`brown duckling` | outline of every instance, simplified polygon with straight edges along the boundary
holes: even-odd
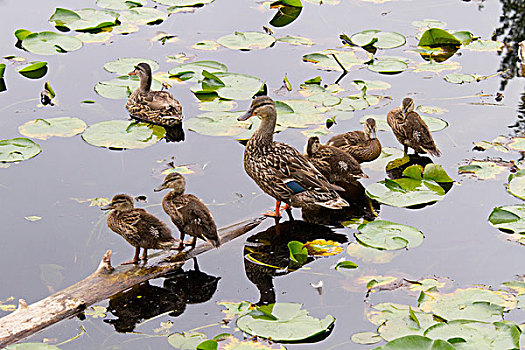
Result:
[[[372,118],[368,118],[365,122],[364,127],[364,131],[352,131],[337,135],[333,137],[328,141],[327,145],[336,147],[350,154],[356,161],[360,163],[373,161],[380,156],[382,148],[380,143],[376,136],[376,121]]]
[[[415,153],[428,153],[435,156],[440,156],[441,152],[437,147],[433,139],[430,131],[427,125],[414,109],[414,100],[408,97],[403,99],[401,107],[397,107],[391,110],[387,116],[387,121],[392,129],[394,134],[398,140],[404,147],[404,152],[406,155],[408,151],[408,147],[414,149]]]
[[[308,139],[306,147],[306,155],[315,167],[332,183],[345,182],[353,182],[358,177],[363,177],[368,178],[361,168],[360,164],[349,154],[342,150],[333,146],[323,145],[320,142],[319,137],[313,136]]]
[[[182,122],[183,117],[181,104],[167,91],[151,91],[152,77],[151,67],[146,63],[139,63],[132,72],[128,73],[130,75],[137,75],[140,79],[140,86],[130,95],[126,104],[126,108],[130,114],[132,118],[162,126],[172,127]]]
[[[144,249],[143,254],[140,259],[147,260],[147,249],[170,249],[176,241],[171,235],[171,232],[167,225],[150,213],[143,209],[139,208],[134,208],[133,200],[130,196],[123,194],[117,194],[112,199],[111,203],[101,208],[103,210],[112,210],[107,218],[107,224],[110,229],[124,238],[129,243],[135,247],[135,254],[133,259],[122,264],[134,264],[139,262],[140,248]]]
[[[179,250],[184,247],[184,237],[186,233],[194,237],[190,247],[195,247],[197,238],[203,239],[211,244],[215,247],[219,247],[221,243],[217,232],[217,228],[213,218],[209,210],[204,203],[195,196],[191,194],[185,194],[185,178],[179,173],[175,172],[167,175],[161,185],[153,190],[156,192],[169,188],[172,190],[163,198],[163,208],[180,232],[180,243]]]

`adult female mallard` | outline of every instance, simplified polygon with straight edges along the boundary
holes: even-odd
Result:
[[[417,112],[414,111],[414,100],[408,97],[403,99],[401,107],[397,107],[391,110],[387,116],[387,121],[397,139],[404,147],[404,152],[406,155],[408,151],[408,147],[414,149],[415,153],[428,153],[435,156],[440,156],[441,152],[437,147],[433,139],[430,131],[427,125],[422,119]]]
[[[362,170],[360,165],[351,155],[340,149],[333,146],[323,145],[320,142],[319,137],[313,136],[308,139],[306,147],[306,156],[319,171],[332,183],[345,182],[353,182],[358,177],[368,177]]]
[[[167,175],[161,185],[154,189],[155,193],[168,188],[172,189],[164,198],[162,203],[164,211],[169,215],[172,221],[180,231],[180,241],[179,250],[185,246],[183,240],[186,233],[194,237],[191,246],[195,247],[197,238],[203,239],[216,247],[220,247],[220,240],[217,231],[217,227],[211,214],[206,205],[195,196],[191,194],[185,194],[185,179],[181,174],[175,172]]]
[[[334,191],[343,189],[338,186],[330,184],[324,176],[296,149],[284,143],[273,141],[273,137],[277,116],[274,100],[267,96],[258,96],[252,102],[250,108],[246,113],[238,118],[239,121],[246,120],[255,115],[260,116],[262,120],[260,125],[247,143],[244,153],[244,167],[246,172],[264,192],[277,200],[275,212],[269,216],[279,217],[280,202],[284,202],[289,206],[302,208],[320,206],[332,209],[339,209],[349,205]]]
[[[130,114],[132,118],[158,125],[168,127],[172,127],[181,123],[183,118],[181,104],[167,91],[151,91],[152,77],[152,73],[149,64],[145,63],[139,63],[132,72],[128,73],[130,75],[137,75],[140,80],[140,86],[130,95],[126,104],[126,108]]]
[[[381,144],[376,136],[376,123],[374,118],[368,118],[365,122],[364,127],[364,131],[352,131],[337,135],[333,137],[328,141],[327,145],[336,147],[350,154],[359,163],[372,161],[379,157],[382,149]]]
[[[103,210],[112,210],[107,218],[107,224],[110,229],[124,238],[129,243],[135,247],[135,254],[133,259],[122,264],[134,264],[139,262],[140,248],[144,249],[143,254],[140,259],[147,260],[147,249],[162,249],[167,250],[171,248],[176,241],[171,235],[170,229],[161,221],[156,217],[145,210],[140,208],[134,208],[133,200],[130,196],[123,194],[117,194],[112,199],[111,203],[101,208]]]

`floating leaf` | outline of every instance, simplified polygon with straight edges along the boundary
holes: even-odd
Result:
[[[424,236],[422,232],[413,227],[382,220],[376,220],[360,226],[358,227],[359,233],[354,234],[358,241],[366,246],[382,250],[394,250],[408,248],[413,248],[419,246],[423,241]]]
[[[512,205],[510,206],[506,206],[498,207],[494,208],[489,217],[488,220],[491,225],[497,228],[505,231],[509,231],[521,234],[525,233],[525,205]]]
[[[350,70],[354,66],[360,65],[370,61],[373,56],[362,48],[356,47],[352,47],[344,51],[331,49],[309,54],[304,55],[302,59],[305,62],[310,62],[316,64],[316,66],[322,69],[329,70],[344,71],[334,58],[334,54],[341,64],[346,70]]]
[[[47,62],[41,62],[37,61],[39,62],[31,62],[27,65],[26,65],[17,71],[25,77],[32,79],[37,79],[43,77],[47,72]]]
[[[168,343],[175,348],[181,350],[195,350],[197,345],[203,341],[207,339],[207,337],[205,334],[198,332],[187,332],[189,333],[183,332],[185,333],[177,333],[171,334],[168,338]]]
[[[85,315],[89,316],[93,318],[102,318],[106,317],[107,313],[107,308],[102,306],[93,306],[88,309],[84,311]]]
[[[372,90],[385,90],[391,88],[390,84],[386,82],[377,80],[354,80],[353,82],[356,87],[360,90],[365,92],[365,93]]]
[[[300,266],[304,264],[307,260],[308,256],[308,250],[305,248],[303,243],[296,241],[291,241],[287,244],[289,251],[290,260],[293,266]]]
[[[274,16],[269,23],[275,27],[283,27],[291,23],[297,19],[300,14],[302,10],[302,4],[300,0],[282,0],[271,3],[271,8],[277,8],[277,12]],[[289,5],[285,3],[293,3],[296,5]]]
[[[343,250],[341,243],[336,242],[331,240],[319,239],[314,239],[316,240],[306,242],[303,247],[306,248],[309,256],[330,256],[340,254]]]
[[[42,219],[42,217],[38,216],[25,216],[24,219],[26,219],[28,221],[33,222],[38,221]]]
[[[111,10],[124,10],[131,9],[131,8],[144,6],[147,4],[147,0],[97,0],[96,3],[99,7]]]
[[[383,346],[376,348],[376,350],[455,350],[456,348],[445,340],[436,339],[436,340],[422,336],[418,335],[408,335],[391,341]]]
[[[415,72],[437,72],[447,70],[452,70],[461,69],[461,65],[457,62],[445,63],[437,63],[434,61],[430,61],[432,62],[418,64],[414,69]]]
[[[17,128],[22,135],[39,139],[45,140],[53,136],[64,137],[70,137],[82,133],[86,128],[85,122],[78,118],[64,117],[57,117],[59,118],[37,119],[25,123]]]
[[[2,63],[0,65],[0,78],[1,80],[4,76],[4,73],[6,65]]]
[[[228,70],[227,66],[219,62],[215,61],[194,61],[196,62],[184,63],[179,65],[169,70],[170,75],[184,81],[192,79],[195,80],[201,80],[205,77],[202,76],[203,69],[211,73],[222,72],[227,72]]]
[[[486,40],[476,40],[474,41],[473,41],[469,44],[462,47],[465,49],[476,51],[498,51],[502,49],[504,45],[502,42]]]
[[[481,180],[494,179],[499,174],[507,170],[508,167],[502,165],[495,162],[489,161],[483,161],[471,160],[468,165],[461,166],[457,169],[459,174],[471,174]]]
[[[381,336],[378,334],[374,332],[358,332],[360,333],[356,333],[351,336],[351,340],[355,343],[360,344],[374,344],[382,340]]]
[[[395,57],[385,56],[380,57],[375,57],[371,64],[368,65],[368,69],[375,72],[385,74],[397,74],[402,72],[408,68],[408,65],[405,59]]]
[[[35,54],[46,55],[50,55],[73,51],[80,49],[83,45],[82,41],[77,38],[70,36],[53,32],[45,31],[46,32],[32,33],[26,36],[21,45],[26,50]]]
[[[93,198],[86,199],[76,198],[71,198],[74,200],[78,202],[79,203],[89,203],[89,205],[90,207],[95,206],[101,207],[106,205],[110,203],[111,202],[108,198],[102,197],[95,197]]]
[[[65,31],[70,30],[91,32],[96,31],[100,31],[104,28],[116,25],[119,13],[107,10],[97,10],[90,8],[83,9],[74,11],[62,8],[56,8],[55,13],[49,18],[49,22],[54,23],[55,27],[61,31]]]
[[[128,12],[124,12],[120,14],[119,20],[123,23],[129,23],[137,25],[149,25],[158,24],[164,21],[167,17],[166,13],[154,8],[148,7],[138,7],[129,10]]]
[[[123,75],[133,71],[136,65],[140,63],[146,63],[150,65],[152,72],[158,70],[159,66],[157,62],[153,60],[149,59],[133,57],[121,57],[117,59],[104,64],[104,69],[109,72],[116,73],[120,75]]]
[[[398,207],[408,207],[416,205],[431,203],[438,201],[444,198],[445,192],[436,182],[428,180],[417,180],[409,178],[402,178],[393,180],[388,179],[369,185],[366,189],[366,193],[369,197],[387,205]]]
[[[204,135],[213,136],[232,136],[239,135],[251,127],[251,122],[238,122],[237,119],[244,112],[209,112],[190,118],[185,121],[185,125],[188,129]]]
[[[208,87],[204,80],[202,84],[202,90],[197,87],[191,89],[196,95],[203,94],[207,94],[211,93],[221,98],[231,100],[246,100],[251,98],[264,87],[264,83],[259,78],[245,74],[224,72],[220,72],[213,75],[218,78],[224,86],[218,86]]]
[[[378,171],[384,171],[387,164],[396,159],[403,157],[404,153],[402,150],[396,148],[388,147],[383,147],[380,156],[375,160],[371,162],[363,163],[362,167],[373,170]]]
[[[30,342],[28,343],[21,343],[10,345],[5,348],[7,350],[60,350],[59,348],[53,345],[51,345],[43,343]]]
[[[525,138],[520,137],[516,137],[512,139],[512,140],[508,145],[509,148],[519,151],[525,151]]]
[[[435,106],[427,106],[419,105],[417,108],[420,112],[428,114],[433,114],[440,115],[444,114],[449,111],[448,110],[444,108]]]
[[[507,191],[516,197],[520,198],[521,199],[525,199],[525,170],[521,170],[516,173],[509,176],[509,182],[507,186]]]
[[[479,76],[472,74],[454,73],[450,73],[452,74],[447,74],[444,78],[447,82],[455,84],[472,83],[470,82],[478,81]]]
[[[84,43],[101,43],[106,42],[114,35],[110,32],[101,32],[96,34],[88,33],[81,33],[75,36],[76,38],[81,40]]]
[[[449,183],[454,181],[452,180],[446,172],[441,165],[430,163],[425,165],[423,172],[423,179],[430,180],[432,180],[439,183]]]
[[[422,115],[421,117],[428,127],[431,132],[436,132],[444,129],[448,126],[447,122],[441,119],[433,117]],[[392,131],[386,120],[386,116],[383,114],[381,115],[366,115],[361,118],[360,121],[361,124],[364,124],[368,118],[373,118],[376,122],[377,130],[386,131]]]
[[[392,261],[395,256],[400,252],[398,251],[394,251],[378,250],[374,248],[367,247],[355,242],[353,242],[348,245],[347,249],[347,253],[350,257],[358,259],[363,262],[369,263],[382,264],[388,263]]]
[[[192,46],[192,48],[200,50],[211,51],[217,50],[220,46],[217,42],[209,40],[206,40],[198,42]]]
[[[439,20],[431,19],[424,19],[426,20],[414,21],[413,20],[412,25],[419,28],[442,28],[446,27],[447,23]]]
[[[221,343],[221,349],[224,350],[286,350],[286,348],[282,346],[278,345],[273,346],[264,344],[260,342],[253,340],[247,340],[241,341],[234,337],[228,337],[225,343]]]
[[[354,269],[358,268],[358,265],[355,263],[351,261],[341,261],[337,263],[335,267],[336,270],[343,269]]]
[[[219,38],[217,41],[219,44],[230,49],[239,50],[246,50],[261,49],[266,48],[274,44],[276,39],[272,36],[264,33],[258,32],[236,32],[233,34],[227,35]]]
[[[280,42],[285,42],[290,44],[299,46],[300,45],[306,46],[310,46],[314,45],[314,42],[310,39],[303,37],[286,35],[285,37],[281,37],[276,40]]]
[[[282,342],[301,341],[326,332],[328,331],[335,321],[334,317],[330,315],[321,320],[308,315],[307,310],[301,310],[302,305],[295,303],[276,303],[264,306],[275,319],[275,320],[256,318],[248,314],[240,317],[237,321],[237,325],[242,331],[251,335],[273,340],[271,341]]]
[[[439,28],[430,28],[424,32],[419,41],[418,46],[434,47],[449,46],[460,46],[461,43],[456,37],[444,30]]]
[[[349,38],[352,44],[363,47],[368,46],[373,46],[379,49],[389,49],[398,47],[404,45],[406,42],[406,38],[401,34],[394,32],[385,32],[378,30],[367,30],[354,34]]]
[[[43,283],[51,289],[49,290],[53,290],[59,287],[62,283],[64,279],[63,272],[65,268],[59,265],[55,264],[40,264],[40,277]]]
[[[101,96],[112,99],[127,99],[131,93],[139,87],[140,82],[138,76],[133,76],[125,75],[116,78],[109,81],[103,81],[96,84],[94,90]],[[160,90],[162,86],[160,82],[153,78],[152,83],[152,90]]]
[[[165,134],[165,129],[159,126],[150,125],[145,123],[138,123],[121,120],[110,120],[93,124],[86,129],[82,135],[83,140],[94,146],[101,147],[105,147],[115,149],[131,149],[144,148],[152,145],[158,142]]]
[[[12,139],[0,140],[0,162],[16,162],[29,159],[35,156],[41,152],[40,146],[29,139],[25,138],[14,138]]]

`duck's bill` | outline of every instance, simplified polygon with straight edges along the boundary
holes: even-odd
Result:
[[[113,203],[110,203],[100,208],[102,210],[109,210],[113,209]]]
[[[159,192],[167,188],[165,184],[164,183],[154,189],[152,190],[155,192]]]
[[[134,71],[130,72],[129,71],[128,75],[133,76],[133,75],[137,75],[138,74]]]
[[[244,114],[236,119],[239,121],[244,121],[248,119],[253,116],[253,114],[252,110],[247,111],[245,114]]]

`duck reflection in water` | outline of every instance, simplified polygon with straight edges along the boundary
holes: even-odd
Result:
[[[257,304],[268,304],[276,302],[276,296],[273,281],[274,277],[284,276],[294,271],[293,269],[288,269],[290,262],[290,255],[288,244],[291,241],[299,241],[305,243],[317,239],[331,240],[340,243],[344,243],[348,240],[346,235],[336,233],[330,228],[325,226],[313,224],[298,220],[281,223],[249,237],[246,241],[244,249],[244,265],[247,278],[256,286],[260,293],[260,299]],[[312,262],[314,258],[309,257],[305,264]]]
[[[211,299],[217,288],[220,277],[211,276],[199,270],[196,260],[194,260],[194,269],[185,271],[182,268],[168,275],[163,283],[163,287],[154,286],[147,282],[121,293],[116,295],[109,300],[108,311],[117,318],[111,319],[105,319],[104,322],[112,324],[117,332],[132,332],[139,323],[157,316],[166,313],[173,317],[179,317],[185,310],[187,304],[192,304],[203,303]]]

